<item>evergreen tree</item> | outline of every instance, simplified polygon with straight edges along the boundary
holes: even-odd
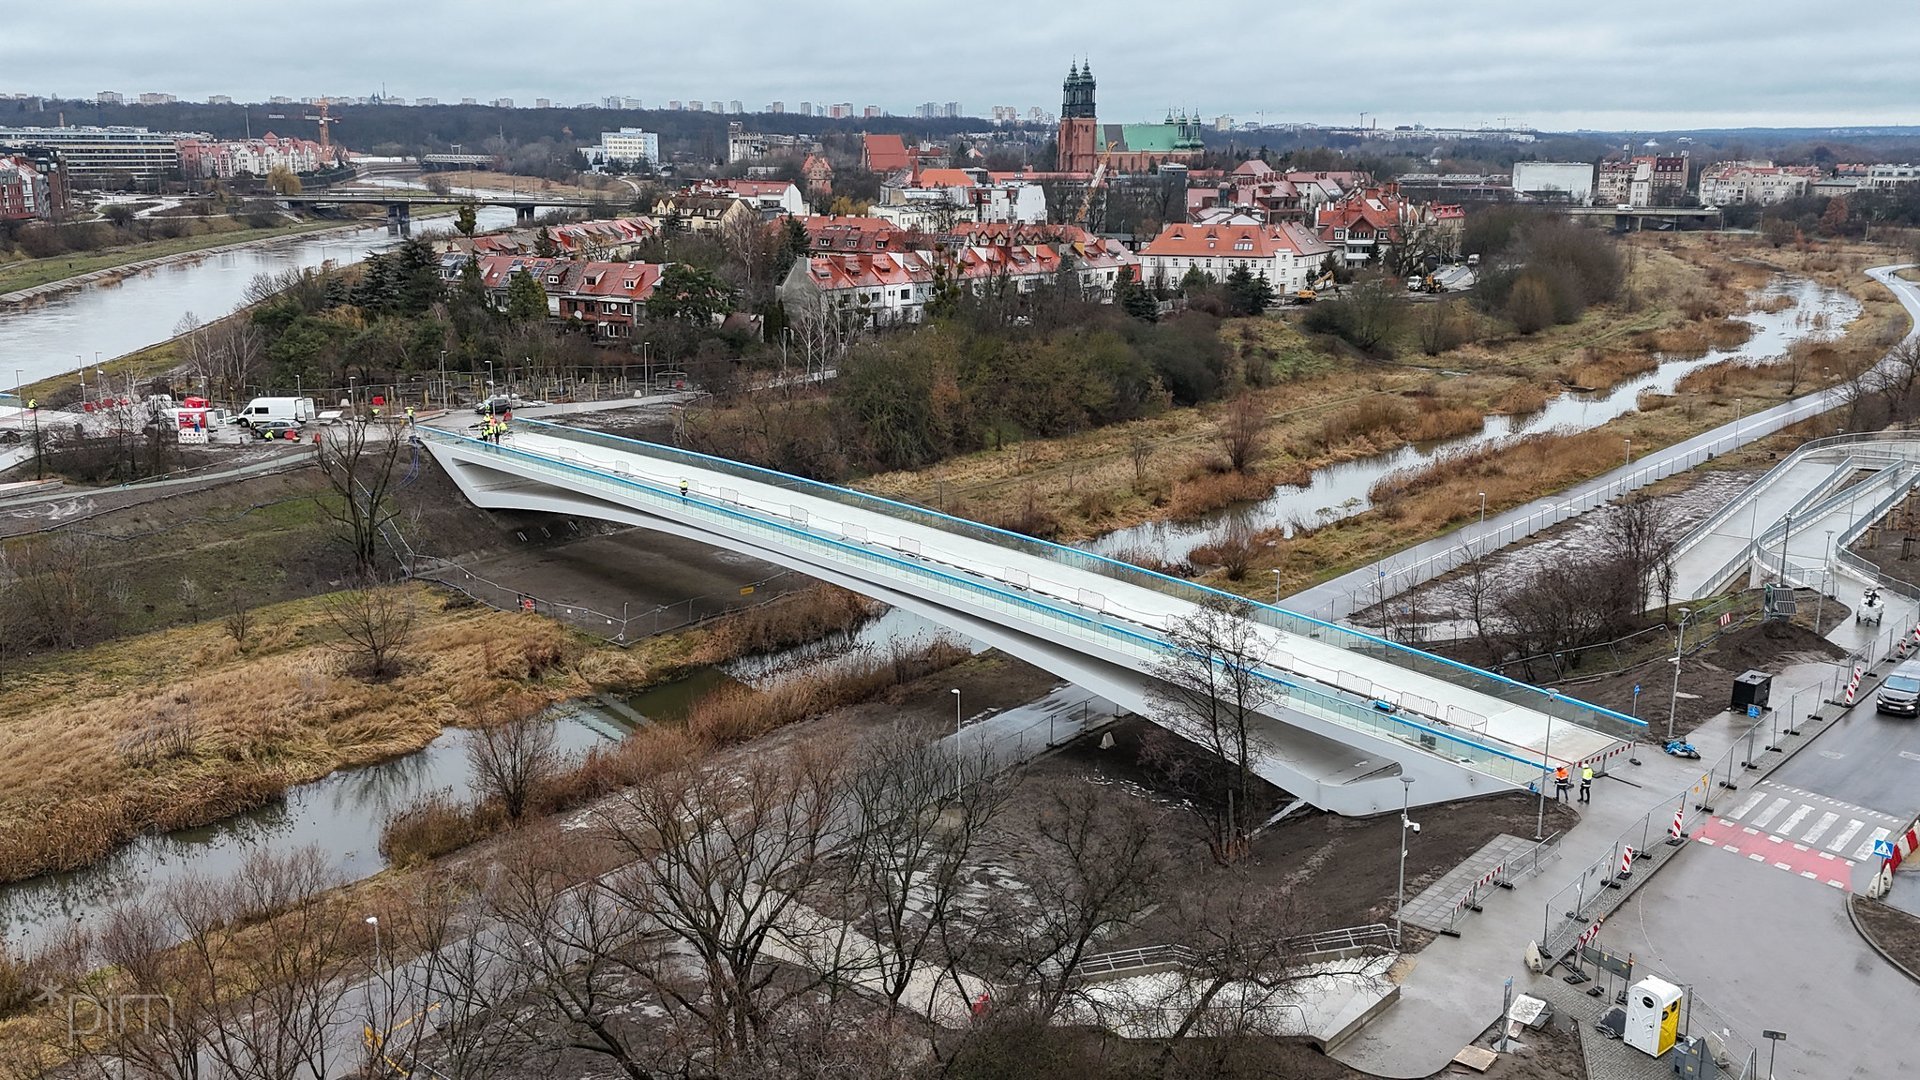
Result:
[[[730,299],[728,290],[718,276],[711,271],[675,262],[667,267],[647,304],[647,312],[651,318],[682,322],[698,327],[709,327],[717,316],[725,312]]]
[[[1152,323],[1158,320],[1158,305],[1152,293],[1128,272],[1122,272],[1117,278],[1115,288],[1115,303],[1127,316],[1142,322]]]
[[[559,246],[547,228],[543,226],[538,232],[535,242],[535,253],[538,258],[553,258],[559,255]]]
[[[1225,284],[1230,299],[1233,312],[1238,315],[1249,316],[1261,314],[1274,302],[1275,296],[1273,289],[1264,277],[1254,275],[1244,266],[1237,266],[1228,276]]]
[[[513,274],[510,278],[507,293],[506,313],[509,320],[516,323],[531,323],[544,320],[549,312],[546,293],[532,274],[522,271]]]

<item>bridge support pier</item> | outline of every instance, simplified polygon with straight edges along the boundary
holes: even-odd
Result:
[[[536,207],[529,205],[515,206],[515,213],[516,225],[529,226],[534,224]]]
[[[393,235],[406,236],[410,235],[410,203],[392,203],[387,206],[387,216],[389,233]]]

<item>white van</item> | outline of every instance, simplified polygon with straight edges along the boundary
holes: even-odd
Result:
[[[317,416],[314,400],[310,398],[278,397],[259,397],[252,400],[232,418],[234,423],[250,427],[257,423],[275,420],[285,420],[297,423],[312,422]]]

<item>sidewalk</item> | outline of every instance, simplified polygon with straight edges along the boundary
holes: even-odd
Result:
[[[1595,782],[1592,804],[1581,807],[1582,819],[1559,842],[1564,861],[1517,885],[1509,896],[1492,896],[1483,915],[1462,924],[1462,938],[1441,938],[1410,959],[1398,1004],[1331,1055],[1343,1064],[1394,1080],[1431,1077],[1499,1017],[1505,978],[1512,974],[1520,991],[1540,982],[1524,968],[1524,953],[1530,941],[1555,954],[1592,921],[1620,906],[1638,884],[1692,845],[1667,846],[1658,827],[1647,829],[1647,860],[1636,861],[1632,883],[1623,889],[1592,891],[1601,897],[1576,924],[1545,909],[1579,881],[1593,863],[1616,856],[1621,832],[1669,815],[1678,804],[1686,811],[1688,829],[1701,817],[1694,805],[1732,794],[1715,779],[1701,782],[1715,761],[1737,747],[1736,761],[1748,760],[1748,743],[1757,769],[1735,769],[1732,781],[1744,788],[1763,778],[1846,714],[1836,707],[1819,706],[1820,720],[1806,719],[1834,685],[1836,664],[1814,663],[1790,665],[1775,674],[1772,695],[1780,728],[1797,725],[1798,736],[1778,735],[1782,753],[1766,753],[1767,725],[1749,741],[1750,722],[1725,711],[1689,736],[1703,756],[1699,761],[1671,758],[1652,745],[1639,747],[1640,766],[1622,765]],[[1847,620],[1828,637],[1850,651],[1873,637],[1876,627],[1862,630]],[[1902,600],[1886,614],[1886,628],[1911,626],[1915,606]],[[1883,676],[1892,665],[1876,668]],[[1552,935],[1554,948],[1541,938]]]

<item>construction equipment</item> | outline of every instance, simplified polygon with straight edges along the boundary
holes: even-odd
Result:
[[[1309,282],[1306,287],[1297,290],[1293,296],[1293,301],[1298,304],[1311,304],[1317,300],[1319,292],[1333,285],[1335,279],[1333,273],[1324,273]]]
[[[329,132],[330,125],[338,123],[340,119],[328,116],[329,102],[327,98],[323,97],[316,102],[319,111],[318,115],[308,114],[301,119],[318,123],[321,149],[323,159],[332,159],[332,151]]]
[[[1087,188],[1083,195],[1073,221],[1075,225],[1084,227],[1088,220],[1094,195],[1103,185],[1106,177],[1107,167],[1106,161],[1102,161],[1097,166]]]

